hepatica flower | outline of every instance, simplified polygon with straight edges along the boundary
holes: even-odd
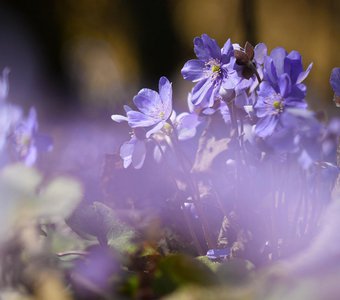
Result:
[[[159,81],[159,93],[153,90],[145,88],[139,91],[139,93],[132,99],[139,111],[135,111],[125,105],[125,109],[127,116],[113,115],[110,117],[115,121],[119,122],[123,121],[127,121],[130,127],[135,128],[148,128],[146,134],[146,138],[148,138],[154,133],[162,129],[172,113],[172,86],[166,77],[161,77]]]
[[[266,137],[272,135],[278,125],[282,125],[280,121],[283,114],[287,113],[286,109],[291,108],[306,109],[307,105],[305,101],[306,88],[302,81],[306,78],[310,71],[312,64],[310,64],[306,71],[303,71],[301,56],[297,51],[293,51],[288,54],[283,48],[276,48],[271,52],[270,56],[266,56],[264,62],[264,79],[259,86],[257,102],[254,106],[256,114],[259,119],[255,129],[257,135],[261,137]]]
[[[233,47],[230,40],[228,40],[221,50],[216,41],[205,34],[200,37],[196,37],[194,40],[194,51],[198,59],[189,60],[184,66],[181,71],[184,79],[197,83],[192,91],[192,103],[195,105],[199,105],[202,107],[212,107],[216,99],[221,99],[220,90],[222,85],[225,90],[230,91],[234,89],[240,81],[241,79],[234,67],[236,61],[234,54]]]

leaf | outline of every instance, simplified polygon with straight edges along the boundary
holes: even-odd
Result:
[[[157,294],[162,295],[169,293],[182,286],[195,284],[202,286],[210,286],[216,283],[216,279],[214,273],[205,264],[201,263],[197,260],[183,255],[168,255],[160,260],[157,266],[154,283],[154,289]]]
[[[129,226],[119,219],[119,216],[109,207],[103,203],[99,202],[95,202],[91,205],[79,207],[71,217],[67,221],[70,227],[81,236],[85,237],[89,235],[97,238],[100,244],[105,245],[109,244],[111,246],[121,251],[126,250],[133,245],[129,242],[135,234],[135,231]]]

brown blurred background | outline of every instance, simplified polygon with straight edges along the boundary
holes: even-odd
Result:
[[[120,109],[122,103],[129,102],[141,87],[156,88],[160,76],[166,75],[173,83],[176,104],[185,103],[186,95],[192,85],[181,78],[180,70],[187,59],[194,58],[192,41],[195,36],[207,33],[216,39],[221,46],[230,37],[233,42],[242,44],[247,40],[253,43],[265,42],[270,49],[281,45],[289,51],[294,49],[301,52],[305,67],[312,61],[314,66],[307,81],[308,87],[308,100],[314,110],[327,109],[331,115],[340,114],[332,104],[332,92],[328,82],[332,67],[340,66],[340,0],[291,0],[281,1],[259,0],[81,0],[37,0],[33,1],[17,0],[2,0],[0,6],[0,67],[8,66],[12,69],[10,99],[28,107],[33,103],[46,112],[44,117],[57,118],[69,112],[110,115]]]

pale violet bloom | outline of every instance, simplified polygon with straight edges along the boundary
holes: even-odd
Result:
[[[154,133],[162,129],[172,113],[172,86],[166,77],[161,77],[159,81],[159,93],[153,90],[145,88],[139,91],[139,93],[132,99],[139,111],[132,110],[129,106],[124,106],[127,116],[115,115],[111,116],[112,120],[118,122],[127,121],[131,128],[147,128],[146,137],[147,139]]]

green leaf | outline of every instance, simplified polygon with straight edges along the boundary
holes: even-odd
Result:
[[[190,284],[194,284],[204,286],[209,286],[216,283],[216,278],[213,272],[204,264],[200,262],[193,258],[182,255],[170,255],[161,259],[159,263],[158,263],[153,286],[156,293],[162,295],[169,293],[182,286]]]

